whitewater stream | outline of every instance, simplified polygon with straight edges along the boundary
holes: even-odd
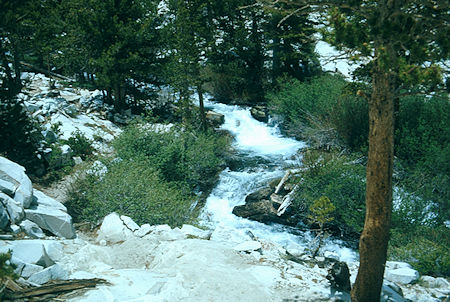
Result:
[[[217,229],[229,230],[229,233],[242,235],[250,231],[257,237],[275,242],[286,248],[301,250],[306,249],[313,238],[309,232],[301,232],[292,228],[276,224],[268,225],[236,216],[232,213],[233,207],[245,204],[245,197],[249,194],[266,185],[269,181],[282,176],[289,167],[301,165],[301,157],[298,151],[304,147],[306,143],[282,136],[277,126],[260,122],[254,119],[250,113],[250,108],[233,105],[228,105],[211,102],[205,102],[205,106],[225,116],[225,121],[221,128],[230,132],[234,138],[233,147],[239,160],[242,164],[233,169],[227,168],[220,174],[219,182],[208,198],[201,216],[204,225]],[[337,253],[342,261],[350,261],[355,260],[356,255],[353,250],[343,247],[339,240],[327,240],[323,250],[327,250]]]

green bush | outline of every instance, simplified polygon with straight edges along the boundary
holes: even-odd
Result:
[[[353,150],[358,151],[367,149],[368,123],[368,106],[365,100],[356,96],[357,85],[348,83],[341,76],[325,75],[306,82],[300,82],[296,80],[286,80],[280,84],[279,91],[269,96],[269,106],[272,112],[284,118],[284,125],[289,133],[299,138],[308,140],[314,146],[321,148],[325,145],[340,145],[344,143]]]
[[[315,151],[307,151],[304,156],[303,162],[306,169],[301,175],[300,187],[292,204],[293,214],[299,217],[305,217],[313,215],[309,209],[314,202],[323,196],[327,196],[336,209],[333,215],[334,219],[331,226],[346,234],[351,235],[359,234],[362,230],[364,222],[365,206],[365,170],[364,166],[353,163],[351,158],[334,154]]]
[[[429,98],[416,96],[400,99],[400,108],[397,120],[397,127],[395,135],[396,155],[406,169],[404,174],[400,181],[404,189],[428,204],[432,202],[435,206],[433,210],[437,215],[434,220],[434,225],[439,225],[450,218],[450,126],[448,122],[450,118],[450,104],[447,99],[439,96]]]
[[[99,178],[89,174],[84,177],[80,178],[69,193],[69,199],[66,204],[69,213],[73,216],[75,221],[86,221],[95,222],[112,212],[116,212],[120,214],[129,216],[138,224],[148,223],[153,224],[167,224],[178,227],[190,219],[190,209],[194,199],[194,195],[189,193],[181,184],[164,182],[159,174],[147,161],[124,160],[108,165],[108,171],[104,176]]]
[[[173,182],[185,182],[192,188],[198,187],[203,190],[207,189],[214,181],[218,172],[221,170],[224,163],[223,157],[228,148],[229,141],[227,137],[219,135],[211,131],[207,133],[172,130],[165,132],[146,131],[138,124],[127,128],[113,144],[118,156],[123,159],[128,160],[138,158],[144,158],[149,164],[152,167],[159,171],[162,178],[166,181]]]
[[[65,142],[71,147],[73,156],[78,156],[82,158],[84,160],[89,156],[93,154],[94,149],[92,146],[91,141],[80,131],[78,130],[74,132],[73,131],[72,136]]]
[[[448,230],[445,226],[435,227],[431,227],[421,226],[407,232],[400,228],[392,230],[392,232],[389,249],[389,258],[392,260],[408,262],[417,270],[422,274],[437,276],[441,276],[450,277],[450,234]]]
[[[405,232],[414,229],[418,225],[423,225],[434,226],[438,225],[438,221],[436,221],[436,215],[431,214],[437,212],[437,204],[428,200],[425,200],[400,188],[396,188],[396,192],[394,195],[394,203],[392,215],[392,228],[398,228],[404,230]]]
[[[331,109],[336,105],[344,87],[347,84],[344,79],[338,76],[325,75],[320,77],[315,78],[308,82],[300,82],[294,79],[280,83],[280,87],[279,92],[269,95],[269,106],[272,112],[282,116],[287,123],[289,128],[295,128],[307,126],[313,126],[313,121],[317,120],[325,122],[330,118]]]
[[[331,121],[338,134],[340,139],[353,151],[366,151],[368,146],[368,130],[369,126],[368,119],[368,104],[365,99],[354,96],[354,94],[348,94],[340,97],[337,103],[331,109]]]
[[[113,143],[117,156],[121,159],[106,163],[108,171],[104,176],[100,177],[87,168],[88,173],[83,173],[68,192],[69,199],[67,203],[68,212],[73,216],[75,221],[97,221],[106,215],[114,211],[131,217],[138,223],[162,224],[167,223],[175,227],[192,220],[195,213],[190,209],[197,198],[194,193],[197,189],[206,190],[214,183],[223,164],[223,157],[229,143],[227,138],[213,133],[203,133],[174,130],[158,133],[147,129],[141,124],[133,124],[124,131]]]
[[[420,96],[406,97],[400,100],[400,107],[396,121],[395,143],[396,149],[396,156],[409,164],[413,164],[426,160],[429,156],[439,155],[444,152],[448,153],[450,141],[450,125],[448,122],[450,119],[450,104],[447,98],[438,96],[431,98]],[[447,156],[445,168],[449,168],[450,161]]]
[[[18,278],[18,276],[14,273],[15,265],[10,263],[11,255],[11,251],[6,252],[8,253],[0,253],[0,280],[1,284],[8,278],[10,278],[14,280]],[[1,291],[0,293],[0,299],[1,297]]]

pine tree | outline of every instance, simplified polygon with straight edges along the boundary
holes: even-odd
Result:
[[[65,64],[73,69],[79,68],[84,73],[95,75],[95,83],[105,90],[109,100],[114,100],[115,111],[122,111],[126,106],[125,97],[128,93],[127,87],[134,81],[146,80],[148,84],[155,82],[157,65],[157,56],[160,50],[157,29],[160,23],[156,15],[156,1],[148,0],[111,0],[105,1],[83,0],[71,0],[63,3],[63,8],[65,19],[65,38],[63,54],[66,59]]]
[[[198,95],[200,108],[200,126],[204,131],[206,128],[206,119],[203,101],[203,86],[206,80],[205,76],[203,72],[213,39],[215,33],[212,22],[213,14],[211,6],[211,1],[189,0],[168,1],[170,11],[174,19],[167,29],[167,33],[173,52],[170,57],[170,63],[167,71],[169,80],[179,94],[179,105],[183,119],[186,123],[192,123],[195,115],[192,112],[192,106],[190,98],[192,93],[191,89],[195,89]]]
[[[393,144],[395,101],[401,94],[414,92],[414,90],[427,91],[431,88],[436,88],[442,81],[441,68],[436,63],[448,60],[450,44],[448,38],[450,31],[448,20],[449,5],[447,1],[403,0],[389,0],[377,1],[361,0],[344,2],[340,1],[289,1],[277,1],[291,6],[287,15],[317,11],[328,15],[329,21],[326,25],[330,30],[328,40],[340,50],[345,51],[354,59],[363,62],[363,68],[373,84],[370,92],[359,91],[358,94],[366,97],[369,103],[369,145],[367,169],[366,206],[366,215],[364,228],[359,242],[360,266],[356,282],[352,291],[352,301],[379,301],[387,253],[392,206],[392,175],[394,152]]]

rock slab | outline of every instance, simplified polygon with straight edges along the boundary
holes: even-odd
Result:
[[[31,181],[25,173],[25,168],[3,157],[0,157],[0,177],[1,183],[3,188],[5,188],[5,192],[11,192],[11,196],[15,200],[21,203],[24,208],[27,208],[31,205],[33,193],[33,190]]]

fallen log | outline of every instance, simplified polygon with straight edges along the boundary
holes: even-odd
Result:
[[[21,61],[20,64],[25,67],[29,68],[31,70],[41,73],[46,74],[44,75],[55,77],[62,80],[68,81],[72,81],[73,79],[70,78],[53,72],[40,68],[25,62]]]
[[[288,179],[291,173],[290,169],[289,171],[288,169],[287,171],[283,177],[280,181],[276,188],[274,193],[277,194],[278,194],[280,190],[284,184]]]
[[[300,172],[306,171],[308,169],[304,168],[298,168],[296,169],[291,169],[287,170],[285,174],[276,187],[274,193],[277,194],[278,194],[281,189],[282,189],[284,185],[289,179],[293,174],[294,176]]]
[[[299,184],[297,184],[290,193],[289,193],[285,196],[284,196],[281,204],[277,210],[277,215],[280,216],[284,214],[286,210],[291,204],[296,192],[299,188]]]
[[[11,287],[7,288],[4,292],[4,297],[8,302],[8,300],[12,301],[20,299],[38,299],[35,301],[39,301],[38,297],[44,297],[44,295],[47,299],[50,295],[56,297],[62,294],[80,289],[91,288],[95,287],[99,284],[105,284],[108,282],[106,280],[98,278],[91,279],[80,279],[68,280],[54,281],[50,283],[45,284],[41,286],[28,288],[15,287]]]

